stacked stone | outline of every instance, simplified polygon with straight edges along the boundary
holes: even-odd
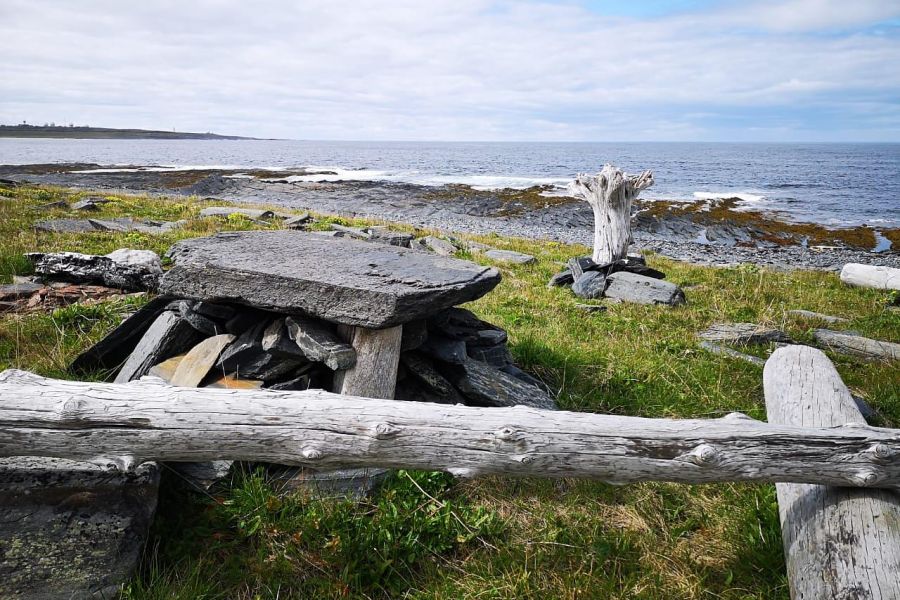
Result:
[[[639,255],[630,255],[626,258],[607,264],[597,264],[589,257],[578,257],[569,260],[565,270],[554,275],[548,283],[549,287],[570,286],[576,296],[586,299],[598,299],[605,298],[618,302],[626,302],[642,304],[662,304],[674,306],[686,303],[684,292],[675,284],[665,281],[665,274],[646,265],[644,258]]]

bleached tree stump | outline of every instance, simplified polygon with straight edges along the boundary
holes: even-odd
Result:
[[[776,485],[791,595],[795,600],[835,599],[897,600],[900,596],[900,496],[894,491],[781,483]],[[832,364],[822,351],[804,346],[790,346],[775,350],[764,368],[764,386],[769,422],[783,426],[808,427],[832,427],[836,431],[859,431],[868,428],[854,400]],[[865,452],[870,466],[860,465],[857,477],[862,480],[877,478],[882,465],[897,460],[898,448],[873,441]]]
[[[842,282],[849,285],[886,290],[900,290],[900,269],[884,266],[875,266],[856,263],[848,263],[842,269],[840,276]]]
[[[738,414],[712,420],[653,419],[525,408],[486,408],[342,396],[317,390],[295,392],[172,387],[152,378],[126,384],[89,383],[47,379],[21,371],[0,372],[0,456],[29,455],[86,459],[128,468],[148,460],[186,462],[232,459],[330,469],[341,467],[376,467],[442,470],[465,476],[496,474],[526,476],[591,478],[622,483],[657,480],[690,483],[729,481],[764,481],[897,488],[900,483],[900,431],[866,426],[822,429],[762,423]]]
[[[631,211],[633,201],[641,191],[650,187],[654,183],[652,171],[645,171],[637,176],[631,176],[607,163],[597,175],[578,174],[574,182],[569,184],[569,191],[576,197],[586,200],[594,211],[594,234],[593,259],[595,263],[605,265],[625,257],[629,246],[633,241],[631,230]]]

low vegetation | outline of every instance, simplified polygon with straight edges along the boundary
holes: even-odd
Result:
[[[204,495],[166,484],[142,570],[124,592],[125,599],[328,598],[674,598],[788,599],[774,487],[769,485],[705,485],[645,484],[617,487],[590,481],[490,478],[462,482],[442,473],[396,472],[374,497],[361,501],[316,499],[302,493],[286,493],[254,465],[243,465],[226,486]],[[761,368],[742,361],[711,355],[699,348],[694,333],[716,321],[748,321],[780,327],[798,341],[811,341],[811,329],[822,324],[790,315],[790,309],[805,309],[850,318],[849,328],[878,339],[900,341],[900,313],[887,309],[887,293],[843,287],[834,273],[774,272],[747,265],[720,269],[697,267],[649,255],[648,264],[664,271],[687,292],[688,304],[679,308],[611,305],[606,313],[584,313],[568,290],[546,288],[546,281],[565,259],[588,252],[580,246],[481,236],[479,242],[536,255],[537,265],[501,267],[505,279],[495,291],[470,306],[479,316],[508,329],[516,361],[556,389],[562,409],[660,417],[716,417],[735,410],[764,419]],[[261,226],[246,219],[198,219],[202,200],[116,195],[97,215],[191,220],[185,228],[160,236],[132,233],[49,234],[35,232],[30,226],[40,218],[77,216],[65,210],[36,210],[39,205],[59,200],[76,200],[82,193],[54,188],[0,188],[0,283],[30,272],[23,252],[59,250],[106,253],[120,247],[147,248],[161,253],[180,238]],[[128,299],[87,306],[74,305],[53,311],[0,315],[0,369],[20,368],[55,377],[68,377],[65,367],[76,353],[101,337],[142,300]],[[900,424],[900,368],[832,356],[847,385],[877,411],[882,425]],[[179,483],[173,473],[165,472],[167,484]],[[486,264],[479,255],[464,256]]]

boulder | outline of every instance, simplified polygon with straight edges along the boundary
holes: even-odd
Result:
[[[152,290],[156,288],[161,273],[143,266],[123,264],[105,256],[88,255],[74,252],[62,252],[60,253],[30,253],[25,255],[34,265],[35,272],[47,278],[76,283],[98,283],[111,287],[132,291]]]
[[[699,339],[710,342],[743,345],[777,343],[792,343],[791,338],[782,331],[752,323],[716,323],[698,334]]]
[[[140,560],[157,503],[159,470],[155,463],[145,463],[131,472],[123,472],[113,467],[56,458],[0,458],[0,597],[9,600],[81,600],[116,597],[121,586],[132,577]]]
[[[491,249],[484,252],[484,256],[495,261],[523,265],[532,264],[537,262],[535,257],[530,255],[508,250]]]
[[[330,239],[284,231],[224,232],[215,236],[178,242],[169,253],[176,265],[163,276],[160,289],[163,293],[202,300],[243,304],[289,314],[301,313],[331,322],[373,328],[383,328],[422,318],[442,309],[481,297],[500,282],[499,271],[452,258],[436,256],[388,245],[367,243],[344,238]]]
[[[574,281],[572,288],[573,293],[580,298],[589,299],[598,299],[603,297],[608,285],[608,279],[604,274],[598,271],[588,271]]]
[[[605,292],[605,297],[617,301],[644,304],[663,304],[675,306],[685,303],[685,296],[682,290],[675,284],[645,276],[622,271],[611,275],[607,277],[608,286]]]

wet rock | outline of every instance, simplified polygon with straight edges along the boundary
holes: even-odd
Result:
[[[509,263],[523,265],[532,264],[537,262],[535,257],[527,254],[506,250],[492,249],[484,252],[484,256],[492,260]]]
[[[185,352],[196,344],[200,339],[200,334],[182,318],[173,311],[163,311],[153,322],[138,342],[114,380],[117,383],[125,383],[137,379],[148,373],[151,367],[171,357]]]
[[[451,382],[468,400],[467,404],[482,406],[508,407],[522,405],[536,408],[552,410],[556,408],[555,401],[545,392],[487,364],[473,359],[468,359],[463,364],[447,369],[444,373]]]
[[[302,313],[331,322],[374,328],[382,328],[422,318],[444,308],[478,298],[492,289],[501,277],[496,270],[452,258],[430,255],[392,246],[345,239],[327,239],[285,231],[257,231],[253,232],[234,232],[180,242],[169,252],[177,264],[163,276],[161,287],[163,293],[202,300],[223,301],[249,305],[284,313]]]
[[[685,303],[685,297],[683,292],[679,287],[672,283],[628,272],[618,272],[607,277],[608,286],[604,294],[606,298],[618,301],[645,304],[663,304],[675,306]]]
[[[783,343],[792,343],[791,339],[782,331],[752,323],[716,323],[698,334],[699,338],[706,341],[738,345],[765,344],[778,342]]]
[[[333,370],[347,370],[356,364],[356,353],[350,345],[342,341],[332,329],[322,322],[304,317],[288,317],[285,321],[290,337],[301,350],[307,359],[314,362],[321,362]]]
[[[608,279],[604,274],[598,271],[588,271],[580,277],[576,279],[572,286],[572,290],[575,295],[581,298],[588,299],[597,299],[603,297],[608,285]]]
[[[159,470],[155,463],[145,463],[129,474],[90,463],[53,458],[0,458],[0,597],[10,600],[39,600],[112,598],[117,596],[120,587],[132,577],[140,560],[157,503]]]
[[[35,272],[46,278],[76,283],[98,283],[108,286],[133,291],[151,290],[156,288],[160,277],[160,273],[142,266],[122,264],[108,257],[82,254],[73,252],[62,252],[60,253],[30,253],[25,255],[34,265]]]

